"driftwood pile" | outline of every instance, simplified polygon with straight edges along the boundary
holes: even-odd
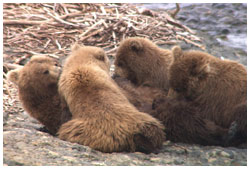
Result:
[[[18,65],[34,54],[47,54],[53,57],[58,58],[68,55],[70,51],[70,47],[73,43],[77,42],[81,44],[98,46],[104,48],[109,56],[114,56],[116,49],[123,38],[136,36],[147,37],[159,45],[170,44],[176,44],[182,41],[190,43],[203,49],[204,47],[201,43],[201,39],[193,34],[194,32],[174,19],[174,17],[178,11],[176,10],[174,14],[160,13],[145,9],[139,9],[139,5],[125,4],[62,4],[58,3],[54,4],[44,3],[22,4],[18,3],[14,4],[8,3],[3,3],[3,41],[4,61],[13,63]]]

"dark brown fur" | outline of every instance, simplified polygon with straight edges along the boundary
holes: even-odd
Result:
[[[8,79],[16,84],[17,84],[19,92],[19,97],[22,104],[24,108],[32,117],[36,119],[44,125],[48,130],[52,134],[56,134],[61,124],[61,111],[62,113],[60,98],[58,93],[57,84],[59,79],[60,71],[60,67],[58,67],[57,62],[53,59],[48,57],[42,56],[33,56],[29,62],[21,69],[13,70],[8,73]]]
[[[204,52],[196,51],[188,51],[186,52],[182,51],[180,47],[174,47],[173,50],[174,61],[170,68],[169,75],[170,88],[168,97],[177,100],[185,100],[188,113],[188,107],[195,107],[201,118],[211,121],[218,127],[229,129],[234,121],[237,123],[237,138],[239,135],[239,142],[246,142],[247,128],[247,123],[246,119],[247,113],[247,106],[246,102],[247,98],[247,73],[244,66],[236,62],[228,60],[221,60]],[[169,112],[169,103],[166,102],[165,108],[166,112],[162,112],[166,114]],[[178,123],[182,124],[183,122],[179,121]],[[165,125],[166,129],[169,125]]]
[[[185,100],[175,99],[167,97],[163,97],[155,100],[153,106],[153,108],[156,110],[152,113],[155,118],[161,120],[165,127],[166,136],[167,140],[170,140],[174,142],[178,142],[195,144],[208,145],[218,145],[225,146],[225,141],[229,139],[228,136],[228,129],[223,128],[215,124],[213,121],[203,118],[196,107],[191,105]]]
[[[115,63],[114,61],[115,67],[115,76],[119,76],[129,80],[135,85],[138,86],[148,85],[146,86],[158,88],[163,90],[167,93],[169,87],[168,78],[168,74],[169,68],[172,62],[172,55],[170,50],[162,49],[160,48],[151,41],[145,38],[135,37],[131,38],[128,38],[122,41],[120,45],[116,54]]]
[[[132,105],[129,102],[109,75],[109,63],[107,57],[102,49],[96,47],[82,46],[76,45],[73,49],[72,54],[67,58],[59,83],[59,92],[65,100],[73,116],[71,120],[64,124],[63,124],[58,133],[61,139],[82,144],[103,152],[136,151],[151,152],[156,149],[160,148],[165,138],[163,127],[159,121],[147,114],[140,112]]]
[[[133,104],[138,110],[150,114],[152,113],[152,104],[154,99],[165,96],[164,91],[163,93],[160,89],[147,86],[136,86],[127,79],[126,79],[122,77],[113,77],[113,78],[120,88],[124,95],[128,98],[129,102]]]
[[[246,103],[247,97],[247,75],[246,68],[242,65],[236,62],[228,60],[222,60],[206,53],[198,51],[188,51],[186,52],[182,52],[176,56],[173,64],[170,69],[170,84],[172,89],[168,96],[173,97],[183,97],[188,100],[190,100],[200,108],[205,118],[211,119],[217,124],[223,127],[229,127],[239,114],[237,113],[232,114],[232,110],[239,104]],[[174,54],[176,50],[182,50],[178,47],[175,47],[173,50]]]

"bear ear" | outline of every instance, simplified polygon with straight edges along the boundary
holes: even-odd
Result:
[[[72,51],[75,51],[82,47],[80,44],[76,43],[72,45],[71,48]]]
[[[182,50],[180,46],[174,46],[172,49],[173,56],[175,60],[179,59],[183,54]]]
[[[16,84],[17,85],[18,85],[19,75],[19,71],[23,68],[12,70],[7,73],[7,79]]]
[[[130,43],[130,49],[133,51],[138,52],[142,50],[143,48],[142,44],[138,41],[134,40],[133,39]]]
[[[38,55],[33,55],[30,60],[31,61],[38,59],[44,58],[46,56]]]
[[[103,61],[105,61],[105,52],[103,51],[98,51],[95,56],[96,59]]]
[[[208,63],[204,63],[202,64],[196,60],[195,59],[192,63],[191,70],[191,75],[196,76],[199,78],[203,78],[206,77],[207,74],[211,71],[210,64]]]
[[[200,77],[204,77],[202,76],[209,74],[207,73],[211,72],[211,68],[209,63],[205,63],[202,67],[201,66],[199,70],[200,74]]]

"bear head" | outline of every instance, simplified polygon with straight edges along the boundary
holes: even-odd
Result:
[[[66,64],[68,63],[71,65],[65,65],[66,68],[71,67],[75,67],[72,65],[79,66],[79,64],[84,63],[84,65],[89,65],[93,63],[98,65],[99,67],[107,72],[109,72],[110,68],[110,62],[105,52],[102,48],[91,46],[78,45],[77,43],[73,45],[71,49],[72,52],[65,62]]]
[[[172,52],[174,59],[169,71],[169,81],[170,85],[169,96],[173,96],[175,97],[179,96],[183,96],[187,99],[192,99],[196,97],[201,92],[202,92],[203,87],[206,85],[206,81],[208,76],[211,71],[209,60],[210,56],[206,53],[198,51],[188,51],[184,52],[179,46],[176,46],[172,48]]]
[[[49,57],[44,56],[40,55],[34,55],[30,60],[23,68],[12,70],[7,74],[7,79],[8,79],[14,83],[20,88],[24,88],[22,89],[28,88],[32,89],[37,89],[41,90],[47,88],[56,87],[58,82],[61,70],[58,61],[55,60]]]
[[[147,77],[152,75],[152,74],[157,73],[159,73],[153,70],[159,70],[157,69],[161,66],[162,58],[158,56],[164,55],[161,49],[151,41],[145,38],[137,37],[132,37],[126,39],[122,41],[117,51],[115,61],[114,63],[115,67],[115,71],[114,76],[117,76],[125,78],[129,80],[133,83],[137,85],[138,85],[142,84]]]

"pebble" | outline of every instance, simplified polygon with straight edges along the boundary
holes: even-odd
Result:
[[[219,154],[222,156],[228,158],[232,157],[231,156],[230,154],[224,151],[223,151]]]
[[[93,161],[95,162],[92,162],[93,165],[98,166],[105,166],[107,165],[103,162]]]
[[[19,148],[21,150],[26,149],[24,148],[28,146],[26,146],[27,144],[23,142],[17,142],[16,144],[17,148]]]
[[[48,151],[48,155],[52,158],[56,158],[60,156],[58,153],[52,151]]]
[[[208,161],[208,163],[213,163],[217,161],[217,158],[209,158]]]
[[[184,163],[183,159],[175,159],[174,162],[174,164],[179,165]]]
[[[68,162],[73,163],[77,162],[75,159],[75,158],[68,156],[63,156],[60,158],[62,158],[68,161]]]
[[[155,157],[154,157],[149,159],[151,160],[149,161],[155,162],[159,162],[163,159]]]

